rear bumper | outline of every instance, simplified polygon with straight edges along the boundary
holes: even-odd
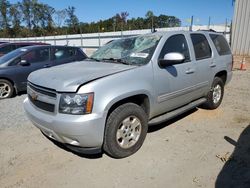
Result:
[[[86,153],[90,154],[99,152],[102,147],[103,141],[105,123],[106,115],[92,114],[79,116],[79,115],[56,114],[43,111],[39,109],[30,102],[27,97],[24,101],[24,108],[26,113],[28,117],[34,125],[40,129],[46,136],[58,142],[65,144],[66,147],[74,151],[82,153]]]

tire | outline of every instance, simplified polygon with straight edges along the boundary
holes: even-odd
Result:
[[[1,79],[0,80],[0,100],[3,99],[9,98],[13,96],[14,92],[14,89],[12,83],[7,80]]]
[[[133,154],[139,150],[143,143],[145,139],[147,133],[148,127],[148,117],[144,110],[139,106],[133,103],[126,103],[116,108],[109,116],[106,123],[103,148],[105,152],[109,155],[114,158],[124,158],[129,156]]]
[[[219,107],[222,101],[224,94],[224,83],[221,78],[217,77],[215,77],[213,81],[211,89],[207,96],[207,101],[204,105],[205,108],[213,110]]]

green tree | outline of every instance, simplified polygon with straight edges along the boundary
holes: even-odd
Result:
[[[54,25],[53,16],[55,12],[55,9],[52,7],[46,4],[41,4],[39,5],[41,9],[40,8],[39,14],[39,18],[38,16],[39,20],[38,23],[42,30],[44,32],[46,31],[47,33],[52,34],[52,33],[54,29]]]
[[[125,11],[126,12],[122,12],[120,13],[121,21],[121,25],[122,23],[121,28],[123,31],[124,29],[124,28],[127,24],[127,18],[129,15],[129,13]]]
[[[10,8],[10,17],[12,28],[12,35],[15,36],[19,36],[21,29],[22,12],[21,11],[20,3],[16,3],[18,4],[12,4]]]
[[[119,30],[123,31],[125,26],[126,26],[127,22],[127,18],[129,15],[129,13],[125,11],[126,12],[117,13],[113,18],[114,21],[115,19],[115,24],[117,29],[115,30]]]
[[[147,19],[151,21],[151,28],[153,31],[154,25],[154,15],[153,11],[149,11],[151,10],[147,11],[146,16],[145,14],[146,18]]]
[[[45,26],[43,14],[43,5],[37,2],[37,0],[32,0],[31,3],[31,17],[32,17],[31,21],[32,27],[35,31],[37,34],[39,31],[39,23],[41,27],[44,27]]]
[[[67,12],[64,8],[63,10],[59,10],[55,12],[55,19],[54,17],[56,25],[56,26],[60,28],[62,25],[63,24],[64,24],[67,14]]]
[[[160,16],[156,17],[156,23],[157,27],[179,27],[181,25],[181,21],[177,18],[173,16],[162,15],[158,15]]]
[[[79,21],[76,15],[75,14],[75,7],[71,6],[66,9],[66,10],[68,18],[66,19],[66,23],[70,29],[71,33],[78,33],[79,25]]]
[[[45,17],[47,20],[47,28],[49,32],[52,32],[54,29],[54,23],[53,16],[55,12],[55,9],[52,7],[46,4],[44,5],[45,9],[45,16],[47,17]]]
[[[2,28],[7,31],[8,31],[9,27],[9,18],[8,16],[10,5],[9,1],[5,0],[0,0],[0,16],[1,14],[0,20],[0,24],[1,28]]]
[[[23,13],[23,20],[26,24],[29,30],[30,33],[32,25],[32,0],[23,0],[21,4],[21,8]]]
[[[37,0],[21,0],[15,4],[11,4],[6,0],[0,0],[0,37],[15,37],[42,36],[68,33],[73,34],[81,32],[82,33],[90,33],[102,31],[104,32],[129,30],[144,29],[155,27],[177,27],[181,25],[181,20],[174,16],[164,15],[155,16],[152,11],[148,11],[145,15],[145,17],[140,17],[128,19],[129,13],[125,11],[120,13],[118,13],[114,16],[105,20],[101,20],[97,22],[86,23],[82,22],[80,24],[75,12],[75,7],[69,7],[66,9],[60,10],[56,10],[52,7]]]

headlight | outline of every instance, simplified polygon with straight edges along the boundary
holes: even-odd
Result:
[[[60,113],[78,115],[89,114],[92,112],[94,96],[94,93],[91,93],[87,94],[62,94],[60,99],[59,110]]]

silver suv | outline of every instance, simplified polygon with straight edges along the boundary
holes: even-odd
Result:
[[[177,31],[173,32],[156,33],[121,39],[113,41],[97,50],[90,58],[83,61],[41,70],[31,73],[28,78],[27,97],[24,102],[24,107],[29,118],[47,137],[62,143],[67,147],[74,151],[86,153],[95,153],[103,150],[113,158],[123,158],[135,153],[142,145],[147,134],[148,126],[161,123],[201,104],[209,109],[216,109],[221,103],[224,92],[224,85],[230,81],[232,76],[232,55],[228,44],[223,35],[213,32],[198,31],[198,32]]]

